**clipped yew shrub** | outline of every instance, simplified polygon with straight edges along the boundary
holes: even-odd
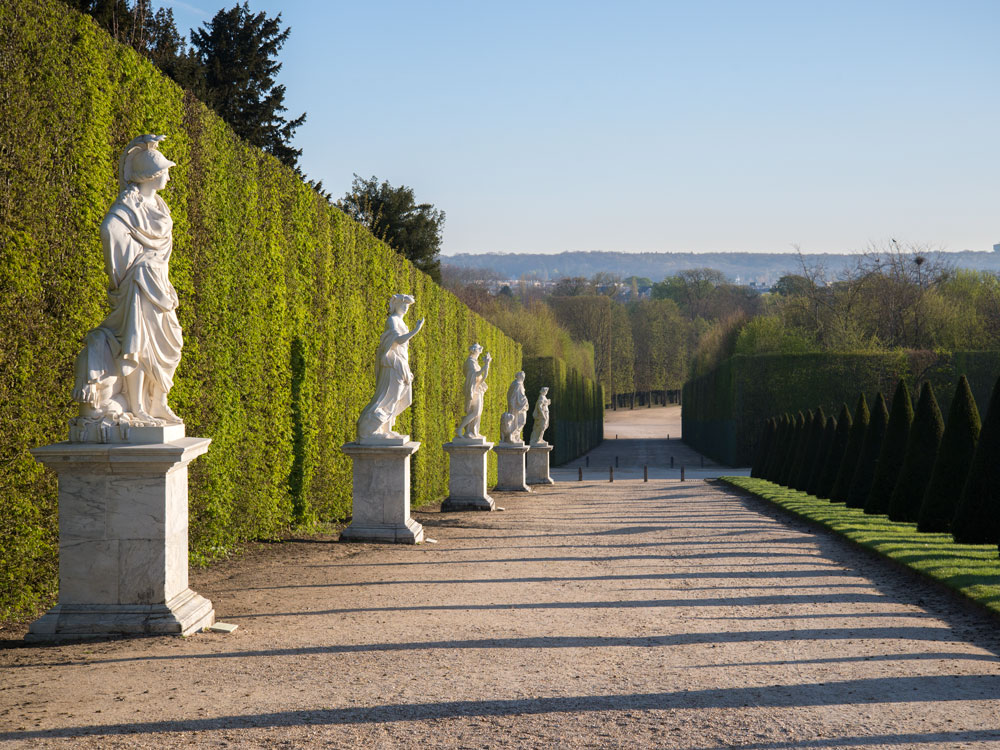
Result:
[[[836,427],[830,447],[824,460],[822,471],[816,490],[813,494],[820,498],[829,499],[847,448],[853,420],[846,404],[842,404],[836,422]]]
[[[767,457],[762,477],[770,481],[777,481],[777,475],[787,450],[788,433],[791,421],[789,414],[785,414],[778,418],[777,417],[775,439]]]
[[[751,469],[751,476],[758,478],[762,477],[763,469],[763,465],[769,452],[773,446],[776,430],[775,419],[771,418],[767,420],[759,442]]]
[[[944,430],[944,422],[930,382],[923,382],[906,446],[904,461],[889,503],[888,517],[894,521],[917,521],[922,501],[930,480]]]
[[[855,473],[870,420],[870,414],[864,394],[859,395],[852,422],[848,440],[840,466],[829,497],[832,502],[846,503],[850,494],[851,484]]]
[[[828,455],[832,447],[837,430],[837,419],[832,416],[827,418],[817,453],[814,460],[811,475],[805,491],[815,496],[817,495]]]
[[[897,385],[892,402],[885,434],[877,462],[871,488],[864,506],[864,512],[871,515],[887,514],[891,497],[905,458],[906,447],[914,414],[909,391],[904,381],[900,380]]]
[[[955,516],[952,521],[952,533],[956,542],[974,544],[997,544],[1000,540],[1000,378],[997,379],[989,404]]]
[[[802,453],[802,459],[795,479],[794,488],[803,491],[807,491],[808,484],[813,472],[813,468],[819,451],[826,425],[826,418],[822,407],[817,407],[812,413],[812,418],[808,424],[808,429]]]
[[[806,416],[800,411],[793,418],[783,463],[776,481],[783,486],[789,486],[797,463],[799,451],[801,447],[806,426],[807,420]]]
[[[880,391],[876,396],[871,413],[871,418],[862,443],[846,502],[848,507],[863,508],[870,492],[889,418],[888,410],[883,396]]]
[[[980,433],[981,425],[978,409],[967,379],[962,375],[957,385],[951,403],[947,422],[918,518],[918,531],[931,533],[948,531],[954,518]]]

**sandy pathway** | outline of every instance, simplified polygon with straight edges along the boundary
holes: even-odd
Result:
[[[1000,747],[1000,631],[996,623],[838,540],[776,515],[767,507],[704,482],[634,481],[563,483],[530,495],[497,495],[508,512],[487,514],[416,513],[437,543],[415,547],[336,544],[328,540],[263,545],[245,558],[194,575],[193,586],[214,601],[221,620],[240,624],[235,634],[0,649],[0,746],[24,748],[215,747],[706,748]]]

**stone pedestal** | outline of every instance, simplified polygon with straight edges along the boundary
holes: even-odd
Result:
[[[443,448],[449,456],[449,496],[441,505],[442,512],[477,510],[492,511],[496,508],[494,501],[487,493],[487,455],[493,444],[488,442],[470,443],[457,440],[444,444]]]
[[[353,459],[353,506],[351,524],[341,532],[340,540],[356,542],[380,542],[414,544],[422,542],[424,537],[423,527],[410,516],[410,458],[419,448],[420,442],[405,441],[400,444],[387,443],[373,444],[351,442],[342,446],[341,450]]]
[[[549,473],[550,459],[550,454],[553,449],[552,444],[544,443],[530,443],[530,449],[526,457],[526,481],[528,485],[553,484],[554,482]]]
[[[210,439],[182,437],[167,443],[60,443],[33,449],[32,456],[58,474],[59,496],[59,604],[31,625],[25,640],[52,641],[115,637],[123,635],[187,635],[215,623],[212,603],[188,588],[188,521],[187,464],[208,450]]]
[[[494,489],[495,491],[510,492],[531,492],[525,481],[525,456],[530,447],[523,443],[510,443],[500,442],[493,449],[498,458],[498,482]]]

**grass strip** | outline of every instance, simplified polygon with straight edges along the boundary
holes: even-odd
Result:
[[[862,509],[849,508],[762,479],[726,475],[721,481],[772,503],[797,516],[816,522],[856,543],[942,584],[995,613],[1000,614],[1000,561],[996,545],[957,544],[948,533],[918,533],[915,523],[890,521],[886,516],[864,514]]]

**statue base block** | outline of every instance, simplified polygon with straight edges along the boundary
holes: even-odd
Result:
[[[495,511],[495,503],[487,493],[486,479],[487,455],[493,444],[486,442],[479,445],[456,441],[444,444],[443,448],[449,456],[449,497],[442,503],[441,512],[466,511]]]
[[[552,445],[545,443],[536,443],[529,445],[530,449],[526,457],[526,481],[528,485],[555,484],[549,473],[550,461],[550,454],[553,449]]]
[[[417,544],[424,540],[423,527],[410,516],[410,456],[419,449],[419,442],[409,442],[404,445],[377,445],[352,442],[342,446],[341,450],[353,459],[352,523],[340,533],[340,541]]]
[[[500,442],[493,449],[498,458],[498,482],[493,490],[504,492],[531,492],[525,481],[525,457],[529,450],[529,446],[522,444],[506,443]]]
[[[208,450],[210,440],[203,438],[182,438],[172,443],[60,443],[31,450],[34,458],[57,472],[59,485],[59,598],[57,606],[31,625],[26,640],[53,641],[114,637],[123,635],[190,634],[214,623],[214,611],[210,601],[190,590],[188,583],[188,515],[187,464]]]

